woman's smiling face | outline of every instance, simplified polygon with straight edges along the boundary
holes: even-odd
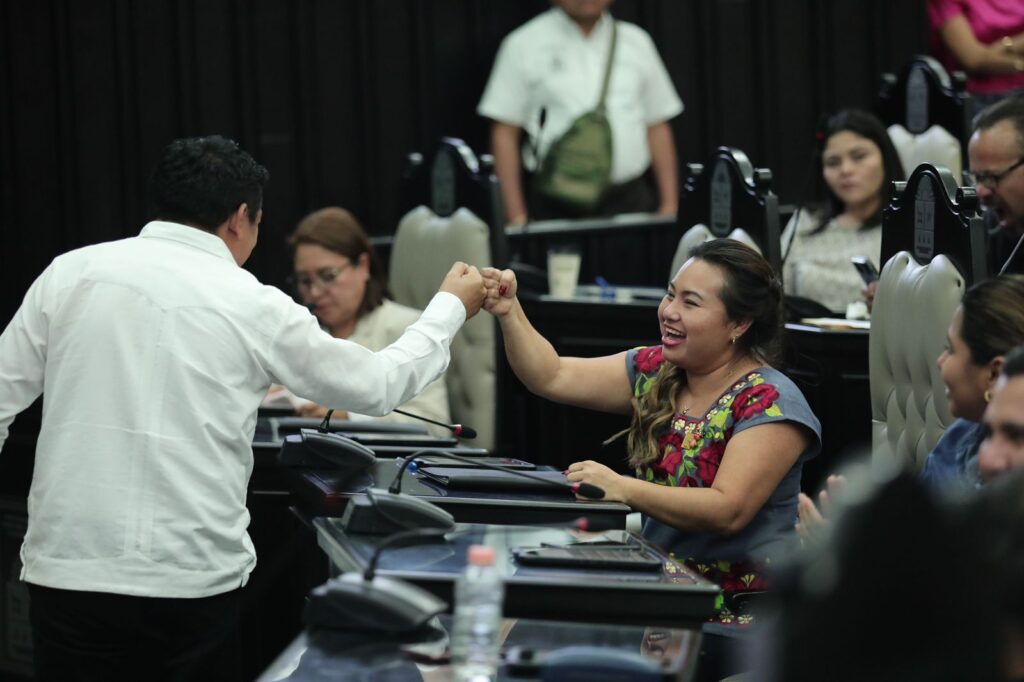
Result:
[[[733,351],[733,338],[740,325],[729,319],[721,295],[725,282],[724,272],[717,266],[696,258],[690,258],[681,268],[670,284],[658,310],[664,356],[667,360],[684,369],[697,369],[711,366]]]

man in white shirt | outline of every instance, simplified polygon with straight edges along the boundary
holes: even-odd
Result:
[[[323,404],[380,416],[427,386],[447,367],[451,338],[481,306],[485,292],[477,269],[456,263],[419,320],[394,344],[376,353],[324,333],[308,310],[240,268],[256,245],[266,171],[232,141],[216,136],[175,141],[168,146],[149,181],[151,221],[138,237],[86,247],[57,257],[33,284],[0,340],[0,448],[15,415],[44,393],[43,414],[28,505],[29,524],[22,550],[22,577],[29,585],[37,679],[240,679],[241,671],[237,628],[239,592],[257,561],[247,529],[246,488],[253,464],[251,446],[258,404],[272,383],[280,383]]]
[[[509,224],[522,224],[529,220],[572,216],[522,185],[522,169],[534,173],[553,142],[563,135],[575,118],[597,107],[610,48],[613,18],[606,10],[613,0],[552,0],[554,7],[515,30],[503,40],[477,112],[492,120],[491,145]],[[618,21],[615,51],[605,106],[612,132],[612,184],[594,215],[649,211],[675,215],[678,201],[677,157],[669,121],[684,109],[650,36],[636,25]],[[644,176],[649,166],[653,172],[656,196]],[[527,137],[520,148],[521,132]]]

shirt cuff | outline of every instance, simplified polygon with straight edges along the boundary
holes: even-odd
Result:
[[[455,335],[466,321],[466,309],[460,298],[449,292],[437,292],[422,313],[421,318],[435,320],[443,324],[451,336]]]

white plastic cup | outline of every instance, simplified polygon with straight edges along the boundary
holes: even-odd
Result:
[[[548,279],[550,295],[561,298],[572,298],[575,294],[579,276],[581,261],[581,254],[570,251],[549,251],[548,256]]]

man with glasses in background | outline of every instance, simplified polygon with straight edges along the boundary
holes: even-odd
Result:
[[[1024,97],[1015,97],[1003,100],[980,112],[974,121],[974,130],[968,145],[970,171],[964,172],[965,184],[974,185],[985,211],[990,230],[991,261],[992,272],[998,272],[1009,259],[1007,272],[1024,273],[1024,247],[1014,254],[1015,248],[1024,235]]]

